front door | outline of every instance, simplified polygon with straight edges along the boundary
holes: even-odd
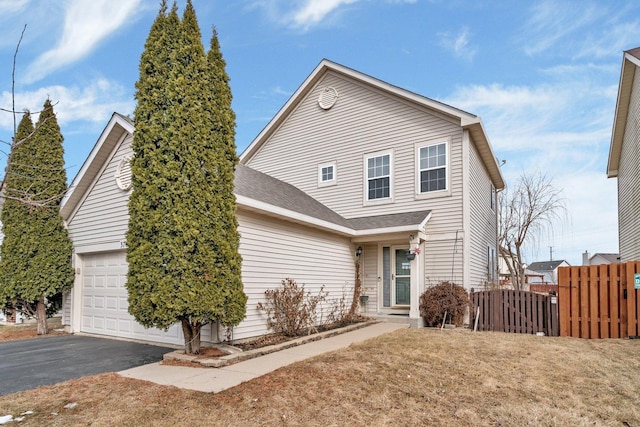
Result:
[[[410,278],[411,276],[411,264],[407,257],[408,248],[401,247],[403,248],[394,247],[392,261],[393,264],[391,269],[392,273],[391,279],[392,285],[392,299],[395,306],[409,306],[411,302],[410,300],[411,288]]]

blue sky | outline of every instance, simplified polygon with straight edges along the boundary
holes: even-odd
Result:
[[[616,183],[605,172],[623,51],[640,46],[640,3],[574,1],[510,2],[446,0],[193,0],[207,48],[212,26],[216,26],[229,73],[237,118],[237,145],[240,153],[324,57],[404,88],[481,116],[497,157],[507,161],[502,170],[508,184],[523,172],[548,174],[563,191],[568,211],[567,219],[541,236],[525,255],[529,262],[549,259],[549,246],[553,246],[554,258],[580,264],[582,252],[618,252]],[[48,95],[55,103],[65,142],[68,179],[73,179],[114,110],[129,115],[134,109],[133,91],[138,75],[138,62],[150,27],[158,11],[159,0],[0,0],[0,108],[11,109],[11,64],[23,25],[28,24],[16,63],[16,108],[37,111]],[[12,116],[0,111],[0,140],[9,141],[12,133]],[[185,0],[177,3],[182,14]]]

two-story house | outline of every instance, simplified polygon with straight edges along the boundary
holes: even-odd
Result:
[[[497,216],[496,190],[504,187],[503,178],[479,117],[397,87],[324,59],[242,154],[235,179],[244,290],[248,297],[246,319],[234,329],[234,338],[244,338],[267,333],[265,317],[255,308],[267,289],[277,288],[283,278],[291,277],[314,294],[323,286],[331,298],[344,297],[349,301],[359,272],[368,301],[361,306],[365,314],[407,316],[413,326],[421,326],[418,305],[419,295],[430,285],[447,279],[471,289],[497,278],[496,253]],[[115,113],[80,171],[60,208],[75,246],[76,283],[64,306],[64,321],[70,330],[176,344],[182,343],[180,328],[174,327],[167,332],[142,328],[127,312],[125,231],[128,223],[127,203],[131,186],[129,163],[134,125],[129,119]],[[203,331],[203,341],[217,342],[220,331],[215,324]]]
[[[640,47],[624,52],[613,126],[607,169],[608,178],[616,177],[618,190],[618,225],[620,262],[640,260]]]

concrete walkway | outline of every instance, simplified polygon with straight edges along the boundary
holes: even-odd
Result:
[[[216,393],[233,387],[293,363],[325,353],[347,347],[354,343],[361,342],[374,337],[408,327],[408,325],[393,323],[378,323],[373,325],[342,334],[287,349],[220,368],[197,368],[163,365],[156,363],[149,364],[119,372],[120,376],[148,381],[163,385],[170,385],[182,388],[205,392],[212,392]]]

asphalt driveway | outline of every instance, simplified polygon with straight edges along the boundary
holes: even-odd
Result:
[[[108,372],[119,371],[162,360],[164,354],[174,349],[110,339],[82,336],[60,336],[14,341],[0,342],[0,396],[85,376]]]

